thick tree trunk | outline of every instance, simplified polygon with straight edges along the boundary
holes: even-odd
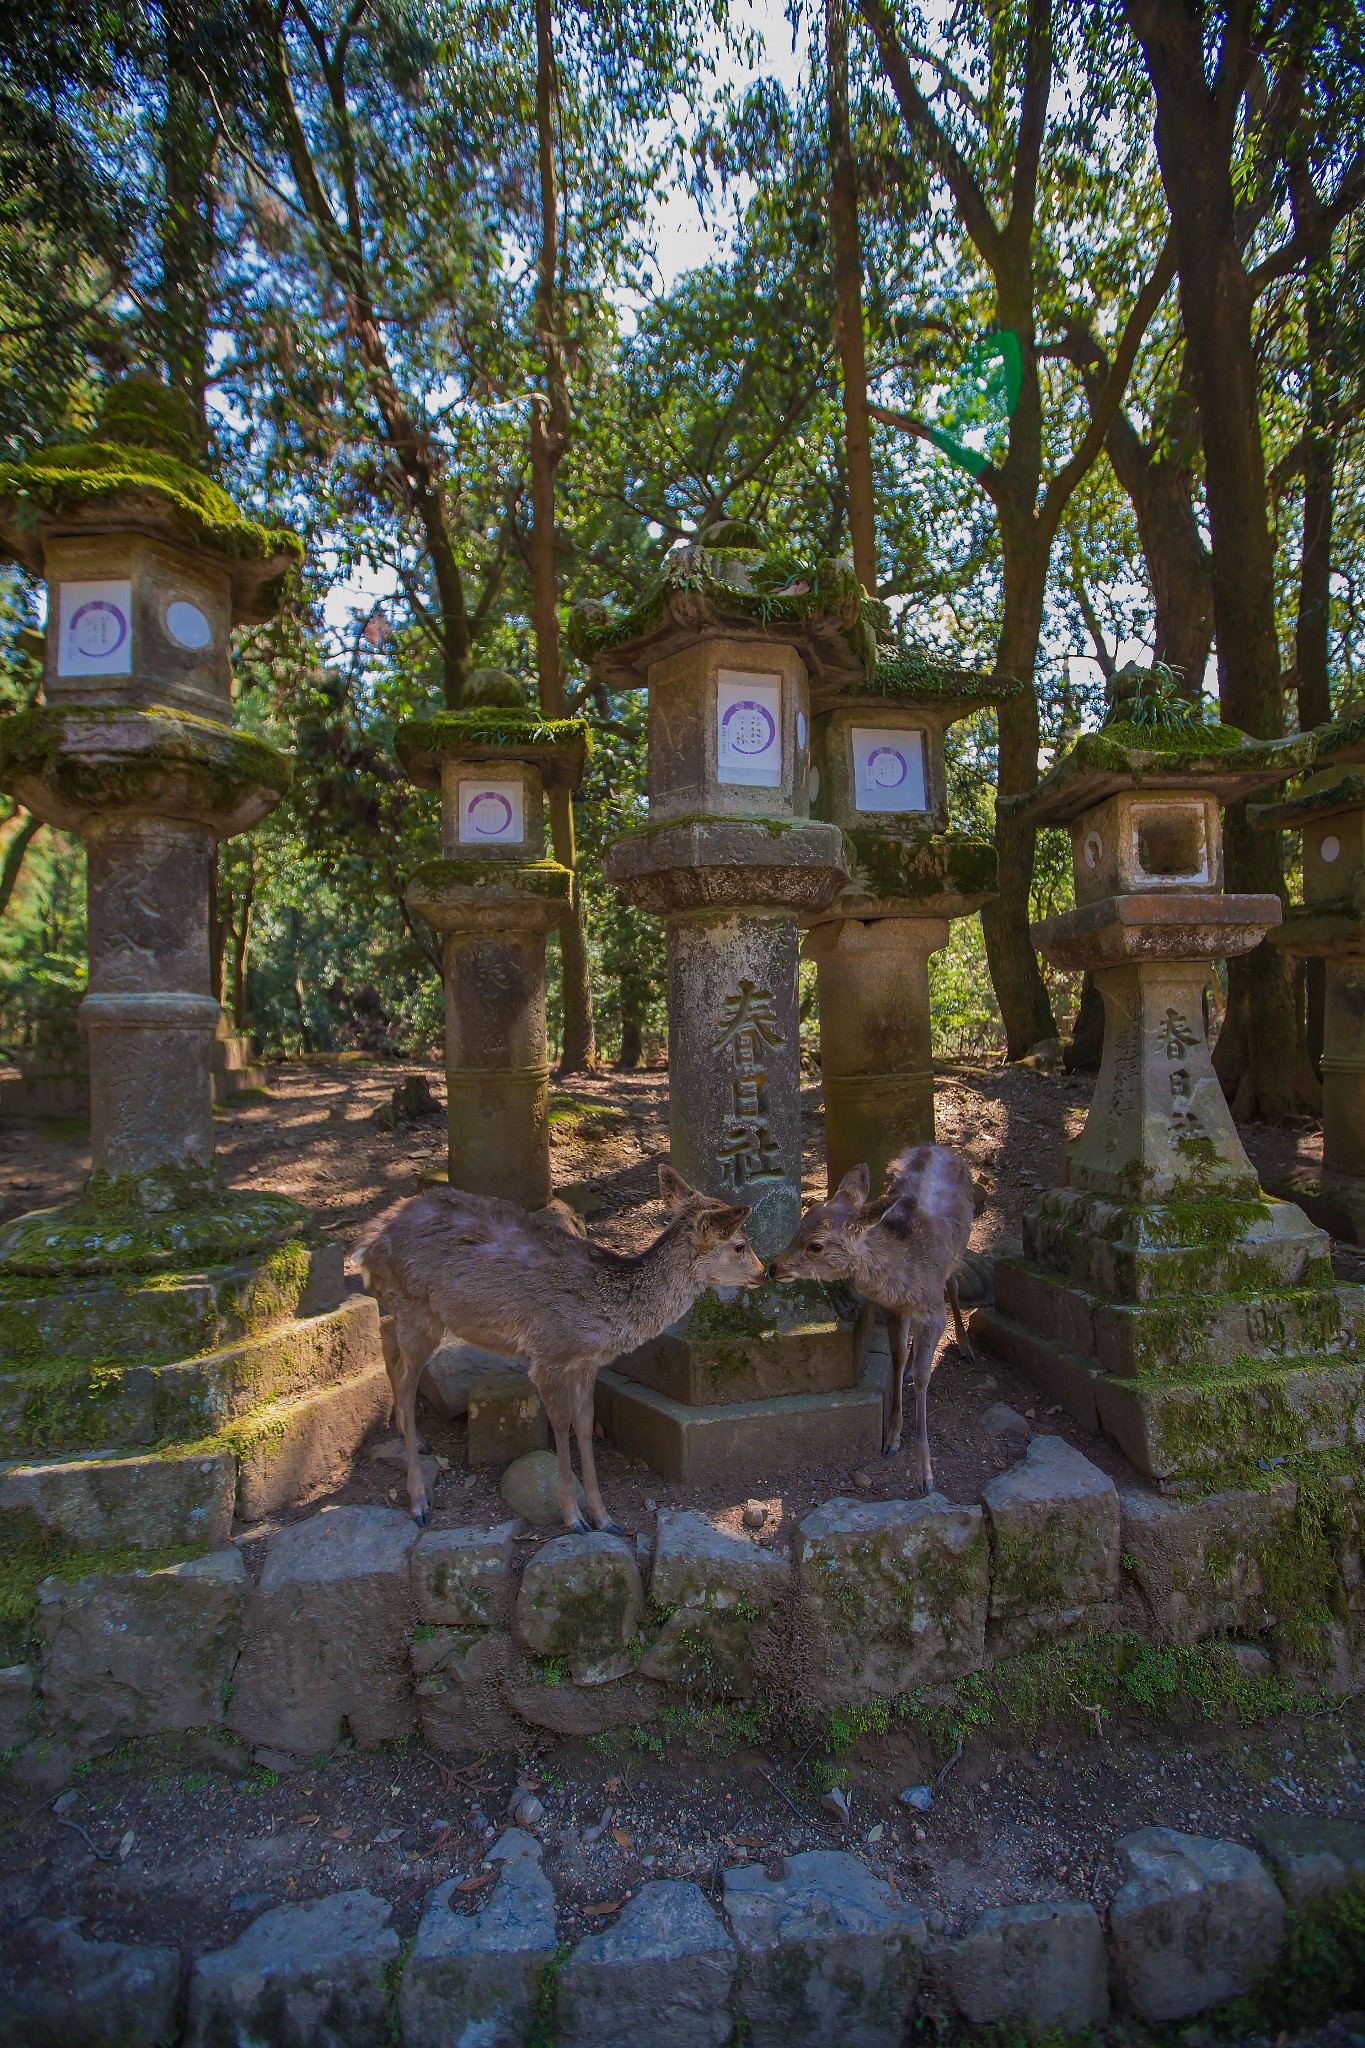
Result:
[[[0,917],[6,911],[20,877],[27,851],[33,839],[42,827],[42,820],[29,814],[8,842],[0,869]]]
[[[877,590],[874,481],[871,450],[856,174],[851,141],[848,90],[848,29],[846,0],[826,0],[827,83],[831,166],[830,217],[837,313],[837,333],[844,397],[844,429],[849,525],[855,572],[866,590],[874,595]]]
[[[161,261],[161,348],[169,383],[190,398],[202,441],[207,439],[206,404],[214,234],[212,165],[217,139],[197,84],[191,47],[193,13],[183,0],[170,0],[162,13],[163,32],[164,96],[160,137],[163,199],[160,239]]]
[[[540,704],[545,717],[563,717],[566,710],[558,618],[555,543],[555,477],[568,438],[568,403],[558,338],[558,207],[553,116],[554,74],[552,0],[536,0],[537,69],[536,78],[537,141],[542,207],[542,230],[535,318],[547,381],[543,403],[533,404],[531,435],[532,501],[531,565],[533,622],[536,637]],[[559,1071],[564,1074],[593,1070],[596,1060],[588,955],[577,874],[572,803],[567,790],[551,790],[549,800],[554,857],[573,874],[571,906],[559,928],[564,1029]]]
[[[1330,682],[1330,592],[1334,505],[1334,472],[1331,407],[1327,359],[1332,325],[1330,257],[1310,266],[1305,279],[1305,339],[1308,375],[1308,402],[1304,433],[1304,479],[1300,576],[1295,638],[1298,716],[1301,732],[1330,721],[1332,713]],[[1320,1081],[1325,1029],[1325,960],[1313,957],[1305,962],[1305,1036],[1307,1057]]]
[[[643,1019],[629,1008],[624,986],[621,995],[621,1038],[618,1065],[622,1071],[633,1071],[639,1069],[643,1060]]]
[[[1115,473],[1132,505],[1155,607],[1155,659],[1180,674],[1186,695],[1199,700],[1213,639],[1211,565],[1194,510],[1191,472],[1179,454],[1156,453],[1140,438],[1126,414],[1119,413],[1110,428],[1105,444]]]

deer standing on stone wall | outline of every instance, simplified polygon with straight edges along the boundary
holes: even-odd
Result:
[[[706,1288],[754,1286],[765,1273],[744,1232],[748,1212],[696,1192],[669,1165],[659,1164],[659,1187],[674,1216],[646,1250],[626,1256],[567,1231],[556,1218],[444,1187],[410,1198],[371,1223],[356,1251],[367,1289],[380,1299],[384,1352],[407,1454],[407,1482],[413,1518],[424,1527],[430,1518],[419,1458],[414,1404],[421,1373],[445,1332],[498,1354],[525,1357],[555,1432],[560,1506],[567,1529],[584,1530],[573,1483],[569,1434],[577,1435],[587,1513],[594,1529],[615,1530],[598,1490],[593,1447],[594,1382],[599,1371],[613,1359],[651,1340],[686,1313]]]
[[[775,1280],[850,1280],[863,1296],[884,1311],[892,1363],[892,1402],[883,1442],[883,1455],[892,1456],[901,1446],[905,1370],[908,1362],[916,1397],[916,1479],[925,1493],[934,1486],[926,1415],[928,1389],[950,1305],[959,1349],[970,1356],[953,1274],[966,1249],[974,1218],[974,1189],[966,1164],[948,1148],[925,1144],[907,1149],[889,1164],[884,1194],[869,1202],[870,1170],[863,1164],[847,1173],[832,1196],[804,1214],[791,1240],[769,1267]]]

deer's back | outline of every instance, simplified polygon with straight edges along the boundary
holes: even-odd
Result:
[[[922,1314],[941,1306],[946,1284],[967,1248],[974,1220],[972,1179],[964,1161],[947,1147],[925,1145],[909,1149],[890,1164],[886,1193],[869,1207],[871,1219],[859,1242],[859,1270],[855,1277],[861,1291],[881,1306]]]

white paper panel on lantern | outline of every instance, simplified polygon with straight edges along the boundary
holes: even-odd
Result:
[[[855,808],[861,811],[914,812],[926,810],[924,730],[920,729],[853,728],[851,733],[854,762]]]
[[[780,788],[782,779],[781,677],[722,670],[717,678],[718,776],[721,783]]]
[[[132,582],[120,581],[63,583],[60,587],[57,674],[63,676],[130,675],[132,660],[131,612]]]
[[[524,840],[523,784],[521,780],[461,780],[459,787],[459,840],[461,844],[519,843]]]

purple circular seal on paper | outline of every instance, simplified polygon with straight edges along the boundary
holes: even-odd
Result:
[[[869,784],[876,787],[891,789],[898,787],[906,780],[908,773],[908,764],[904,754],[894,747],[884,746],[875,749],[868,758],[867,777]]]
[[[753,700],[743,699],[735,702],[725,712],[721,727],[722,737],[735,752],[744,755],[759,755],[771,748],[776,736],[775,721],[767,708]]]
[[[468,812],[469,821],[475,830],[484,836],[499,836],[512,822],[512,807],[508,799],[496,791],[489,790],[480,793],[470,800]]]
[[[88,601],[77,609],[70,620],[69,632],[72,642],[79,653],[91,659],[109,657],[121,648],[128,634],[128,621],[123,612],[112,602],[100,599]]]

